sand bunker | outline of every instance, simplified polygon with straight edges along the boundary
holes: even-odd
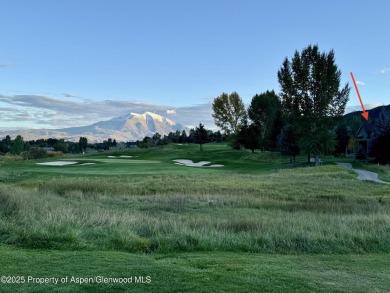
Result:
[[[191,160],[185,159],[179,159],[175,160],[172,160],[176,163],[174,164],[180,165],[194,167],[223,167],[224,165],[215,164],[211,165],[208,165],[212,162],[206,161],[201,161],[197,163],[195,163]]]
[[[109,158],[132,158],[133,156],[122,155],[120,156],[106,156]]]
[[[56,166],[60,166],[76,164],[78,163],[74,161],[53,161],[53,162],[37,163],[35,163],[39,165]]]
[[[89,162],[91,163],[84,163],[80,164],[80,166],[85,165],[93,165],[97,163],[93,163]]]

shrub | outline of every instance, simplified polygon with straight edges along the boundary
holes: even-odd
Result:
[[[47,153],[48,157],[52,157],[63,156],[63,152],[61,151],[50,151],[48,152]]]
[[[29,151],[25,151],[21,153],[22,158],[26,160],[31,159],[33,159],[46,158],[48,155],[47,151],[39,147],[34,147]]]

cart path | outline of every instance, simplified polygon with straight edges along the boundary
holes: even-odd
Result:
[[[354,169],[350,163],[335,163],[338,165],[354,172],[358,174],[358,178],[356,179],[363,180],[374,181],[374,182],[386,184],[390,184],[390,182],[388,182],[378,179],[378,174],[374,172],[358,169]]]

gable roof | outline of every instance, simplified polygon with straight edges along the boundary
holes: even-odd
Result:
[[[356,135],[357,139],[370,139],[372,134],[374,131],[376,127],[374,125],[362,124],[359,129]]]

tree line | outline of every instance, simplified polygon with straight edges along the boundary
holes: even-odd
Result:
[[[222,134],[219,130],[214,132],[214,131],[205,128],[201,122],[197,127],[189,129],[189,134],[184,130],[180,131],[170,132],[166,135],[163,136],[156,132],[152,137],[147,136],[142,140],[138,140],[134,143],[140,148],[146,148],[159,146],[166,145],[172,143],[193,143],[200,144],[200,149],[203,150],[203,144],[210,142],[214,142],[219,143],[224,142],[226,138],[225,134]]]
[[[113,147],[117,146],[116,140],[109,138],[101,143],[89,143],[87,137],[80,137],[78,142],[65,141],[64,139],[57,139],[53,138],[24,141],[23,137],[18,134],[14,140],[8,134],[4,139],[0,140],[0,155],[10,154],[15,155],[20,155],[26,159],[42,158],[48,156],[48,151],[51,151],[61,153],[80,153],[85,152],[88,148],[98,150],[108,150]]]
[[[234,148],[243,147],[252,151],[256,149],[278,151],[291,157],[291,161],[295,163],[295,156],[306,152],[309,162],[312,155],[315,159],[315,164],[319,165],[319,154],[326,154],[342,155],[354,150],[356,130],[362,125],[361,119],[349,126],[343,118],[350,91],[348,83],[341,86],[341,72],[336,65],[334,51],[327,52],[320,52],[318,45],[309,45],[300,52],[296,51],[291,60],[286,57],[277,73],[280,89],[279,95],[273,90],[268,90],[262,93],[254,95],[247,110],[238,92],[224,93],[214,99],[212,106],[214,122],[219,127],[228,135],[228,139]],[[369,155],[373,157],[379,162],[389,163],[390,135],[390,111],[383,111],[375,123],[375,129],[370,142]]]
[[[336,64],[333,49],[328,53],[321,53],[317,45],[309,45],[300,52],[296,51],[290,61],[287,56],[277,74],[281,92],[277,95],[273,89],[256,95],[252,98],[249,108],[245,109],[243,101],[235,91],[230,95],[223,93],[213,101],[213,117],[216,125],[229,134],[234,147],[242,146],[253,151],[257,149],[266,150],[280,150],[283,154],[291,156],[293,162],[296,156],[302,152],[315,157],[316,166],[319,162],[319,155],[333,151],[335,147],[335,129],[342,119],[351,87],[347,84],[341,87],[340,83],[341,73]]]
[[[30,159],[43,158],[48,156],[48,152],[71,153],[84,153],[87,149],[101,151],[109,150],[116,147],[118,144],[115,139],[110,138],[99,143],[89,143],[87,137],[80,137],[78,142],[65,141],[64,139],[55,139],[53,138],[24,141],[23,137],[19,134],[13,141],[9,135],[0,141],[0,155],[10,154],[15,155],[20,155],[25,159]],[[219,131],[207,130],[201,122],[197,127],[190,129],[188,136],[185,130],[181,131],[171,132],[163,136],[156,132],[152,137],[147,136],[142,140],[138,140],[135,142],[120,143],[125,147],[129,148],[135,146],[142,148],[147,148],[165,145],[172,143],[193,143],[200,144],[200,149],[203,150],[203,144],[210,142],[220,143],[225,141],[226,136]]]

